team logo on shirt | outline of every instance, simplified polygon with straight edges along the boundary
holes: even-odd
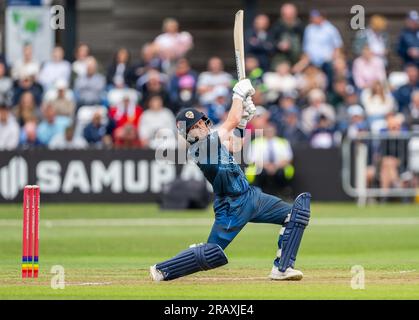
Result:
[[[194,115],[192,111],[188,111],[185,113],[185,117],[190,118],[188,119],[193,119],[194,117]]]

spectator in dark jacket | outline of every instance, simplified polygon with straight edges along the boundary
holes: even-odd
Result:
[[[266,14],[261,14],[256,16],[254,20],[253,27],[247,32],[246,39],[246,52],[252,55],[258,59],[260,67],[265,71],[269,70],[270,58],[270,54],[272,53],[273,47],[272,38],[269,29],[270,23],[269,18]]]
[[[304,27],[298,16],[298,12],[296,6],[290,3],[286,3],[281,7],[280,18],[273,26],[272,32],[275,55],[272,63],[273,67],[279,62],[284,60],[288,61],[292,64],[295,64],[300,58],[302,51],[302,41],[304,33]]]
[[[42,103],[43,90],[42,86],[38,83],[35,80],[33,76],[27,74],[23,74],[21,78],[16,82],[13,91],[12,104],[15,105],[19,102],[22,95],[26,92],[31,92],[35,99],[37,106],[38,106]]]
[[[419,67],[419,15],[417,11],[409,11],[406,21],[406,27],[402,31],[399,38],[398,50],[399,56],[403,59],[404,63],[412,63]]]
[[[131,82],[130,75],[131,70],[130,63],[130,58],[128,50],[125,48],[120,48],[116,53],[112,64],[108,67],[106,79],[109,86],[116,87],[124,87],[128,86]]]
[[[297,108],[294,107],[289,109],[284,112],[283,120],[283,124],[280,131],[279,130],[278,135],[288,140],[293,147],[298,145],[299,146],[306,144],[308,144],[308,138],[305,134],[300,127],[299,120],[299,112]]]
[[[101,111],[97,111],[93,116],[92,120],[85,128],[83,132],[83,137],[89,144],[93,144],[97,146],[110,146],[112,143],[112,131],[114,126],[114,122],[108,119],[107,124],[103,122]]]
[[[397,101],[399,110],[400,112],[404,112],[409,105],[411,100],[411,95],[414,90],[419,88],[419,72],[418,67],[413,64],[407,64],[405,67],[405,71],[408,77],[408,83],[400,87],[394,92],[394,96]]]

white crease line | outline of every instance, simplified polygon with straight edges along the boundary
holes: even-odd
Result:
[[[41,220],[41,226],[46,228],[59,227],[126,227],[159,226],[211,226],[214,220],[205,218],[163,218],[159,219],[155,218],[121,219],[55,219]],[[342,218],[315,218],[310,221],[310,225],[321,226],[369,226],[419,225],[419,218],[408,217],[388,218]],[[11,219],[0,219],[0,227],[19,227],[23,224],[21,220]]]

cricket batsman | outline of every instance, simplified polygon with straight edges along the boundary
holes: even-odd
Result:
[[[151,278],[156,281],[168,281],[197,272],[216,268],[228,263],[224,250],[248,222],[261,223],[268,223],[282,225],[278,241],[278,251],[269,277],[273,280],[301,280],[304,274],[300,271],[293,268],[305,227],[308,225],[310,216],[310,193],[302,193],[297,197],[292,205],[275,196],[263,193],[258,187],[250,186],[242,170],[235,160],[232,154],[231,138],[235,136],[242,139],[247,122],[252,118],[256,109],[251,98],[255,91],[248,78],[240,81],[234,86],[232,104],[226,120],[216,131],[211,131],[211,124],[209,118],[198,110],[191,108],[181,110],[176,118],[178,131],[186,140],[188,144],[188,153],[214,188],[215,198],[213,206],[215,214],[215,221],[206,243],[193,245],[172,258],[150,267]]]

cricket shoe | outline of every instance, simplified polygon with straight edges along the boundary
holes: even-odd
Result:
[[[284,280],[297,281],[302,279],[304,274],[300,271],[289,267],[283,272],[279,271],[279,269],[275,266],[274,265],[269,276],[270,280]]]
[[[164,280],[164,277],[161,271],[159,271],[156,267],[156,265],[154,265],[150,267],[150,275],[153,281],[154,280],[155,282],[159,282]]]

